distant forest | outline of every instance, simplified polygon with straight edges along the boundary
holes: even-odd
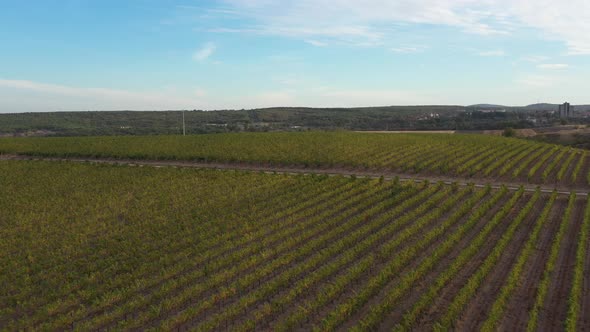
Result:
[[[513,128],[529,128],[553,125],[566,122],[589,123],[586,113],[590,108],[582,107],[576,108],[580,117],[573,119],[560,119],[556,113],[557,105],[545,104],[538,104],[519,108],[491,105],[457,106],[400,106],[353,108],[310,108],[288,107],[242,110],[201,111],[197,110],[183,111],[92,111],[70,112],[18,113],[0,114],[0,136],[73,136],[182,134],[183,112],[187,134],[250,131],[294,131],[317,130],[369,130],[376,131],[399,130],[458,130],[462,131]]]

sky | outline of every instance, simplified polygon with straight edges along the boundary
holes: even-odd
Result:
[[[590,103],[590,0],[300,0],[296,1],[242,0],[199,1],[193,0],[0,0],[0,112],[112,110],[233,109],[282,106],[337,107],[440,104],[465,105],[480,103],[524,105],[540,102],[560,103],[566,101],[576,104]]]

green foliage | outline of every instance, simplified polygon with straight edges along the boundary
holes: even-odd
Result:
[[[587,250],[590,233],[590,196],[587,202],[583,220],[577,244],[576,257],[573,280],[568,301],[568,311],[565,326],[565,331],[576,331],[579,317],[584,312],[581,312],[581,304],[583,293],[584,272],[588,263],[584,261],[587,256]]]
[[[539,313],[542,309],[545,303],[545,299],[549,288],[549,284],[553,275],[559,252],[561,246],[567,230],[571,223],[571,215],[574,207],[576,196],[573,192],[570,196],[568,205],[559,227],[557,234],[554,236],[549,255],[542,278],[538,286],[534,305],[529,312],[529,320],[527,323],[527,331],[531,332],[537,330],[538,319]]]
[[[500,241],[456,296],[436,328],[452,328],[458,314],[475,293],[514,236],[514,232],[538,199],[547,203],[516,261],[490,317],[501,318],[508,295],[515,289],[528,256],[556,196],[525,193],[522,187],[513,194],[505,185],[498,190],[483,186],[404,181],[359,177],[353,181],[343,176],[273,174],[256,172],[140,167],[36,161],[0,161],[0,295],[0,323],[5,330],[180,330],[332,330],[337,329],[378,330],[400,303],[411,305],[395,329],[409,331],[459,272],[476,257],[493,232],[502,232]],[[293,162],[306,156],[330,158],[331,149],[345,148],[353,138],[372,146],[372,138],[345,134],[340,142],[319,153],[293,150],[289,155]],[[290,139],[289,146],[307,147],[307,137],[256,134],[248,139],[265,141],[271,150],[284,143],[275,138]],[[589,225],[586,219],[576,258],[574,289],[584,267],[582,250]],[[579,297],[571,290],[568,323],[570,327],[579,313]],[[470,145],[452,140],[451,155]],[[241,141],[229,140],[223,144],[237,150],[246,146]],[[402,152],[408,158],[429,159],[418,151]],[[403,302],[413,290],[420,291],[415,302]],[[530,148],[528,144],[514,149],[513,157]],[[187,146],[204,149],[189,136]],[[407,135],[410,142],[423,142],[421,136]],[[573,206],[570,200],[565,219],[570,218]],[[156,155],[163,156],[167,150],[155,147]],[[480,160],[487,160],[497,154],[495,150]],[[559,244],[565,234],[560,225]],[[384,152],[375,151],[388,161]],[[516,210],[521,200],[524,208]]]
[[[502,136],[507,137],[514,137],[516,136],[516,132],[513,128],[509,127],[508,127],[503,130]]]
[[[555,191],[538,218],[536,223],[519,256],[516,263],[512,269],[505,284],[500,291],[500,294],[494,303],[486,321],[484,323],[481,329],[483,331],[493,331],[497,329],[496,325],[504,313],[506,304],[513,291],[521,284],[523,276],[523,272],[525,265],[532,254],[542,228],[543,228],[546,223],[557,195]]]
[[[184,160],[202,162],[245,163],[281,166],[330,167],[358,168],[427,174],[492,178],[511,172],[514,178],[525,180],[521,174],[526,169],[529,182],[538,183],[545,180],[557,169],[559,181],[568,184],[569,168],[574,156],[580,154],[581,150],[567,148],[522,140],[480,135],[412,134],[375,134],[344,132],[281,133],[234,133],[186,136],[153,136],[46,138],[0,138],[0,153],[14,153],[39,156],[170,160]],[[538,171],[552,155],[556,155],[545,169],[540,180],[536,176]],[[567,153],[569,157],[561,158]]]

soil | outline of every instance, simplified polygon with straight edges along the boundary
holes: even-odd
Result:
[[[340,208],[332,213],[326,220],[337,217],[345,211],[357,206],[361,202],[356,202],[352,205]],[[172,297],[182,292],[186,288],[195,283],[200,282],[200,280],[192,280],[191,284],[186,285],[169,292],[165,297]],[[229,285],[241,275],[245,275],[251,272],[259,266],[253,266],[245,270],[240,271],[238,275],[225,283],[225,285]],[[192,303],[189,302],[184,304],[181,308],[176,308],[171,312],[166,313],[164,316],[170,316],[180,312],[191,305]],[[311,241],[330,230],[330,228],[312,234],[303,240],[305,241]],[[212,289],[198,296],[200,297],[193,299],[193,302],[206,298],[218,289]],[[286,252],[277,252],[260,263],[265,264],[271,261],[278,256],[286,254]],[[291,266],[286,266],[273,271],[271,277],[275,276],[281,272],[281,269],[285,269]],[[281,240],[279,239],[273,243],[269,243],[267,247],[272,247],[280,244]],[[199,269],[193,267],[187,271],[183,271],[183,275]],[[350,218],[346,218],[339,223],[344,224],[350,220]],[[305,257],[301,257],[298,261],[307,258]],[[258,284],[259,285],[265,280],[260,280]],[[153,324],[152,325],[158,322],[156,321],[150,323]],[[111,326],[103,326],[108,329]],[[293,222],[294,225],[297,222]],[[297,236],[295,233],[293,236]],[[229,303],[228,299],[228,302],[223,304]]]
[[[444,272],[470,243],[485,226],[488,221],[486,218],[481,218],[469,231],[465,233],[464,237],[450,250],[448,254],[441,259],[436,265],[419,283],[415,285],[409,293],[399,300],[399,304],[385,318],[379,329],[390,331],[397,323],[401,322],[403,316],[421,297],[435,281],[442,272]],[[495,205],[491,208],[489,213],[495,213],[499,208],[505,204],[508,199],[508,194]],[[470,214],[466,214],[458,224],[464,224],[469,218]],[[471,210],[475,210],[484,201],[482,201]],[[489,199],[488,196],[485,200]]]
[[[579,329],[585,331],[590,331],[590,314],[586,314],[590,312],[590,241],[588,241],[586,249],[584,277],[582,289],[582,299],[580,309]]]
[[[560,248],[556,265],[549,287],[548,293],[544,303],[544,307],[539,314],[539,318],[538,325],[552,331],[561,330],[564,328],[564,323],[567,315],[568,303],[573,277],[578,234],[582,223],[585,204],[585,200],[577,200],[572,214],[570,223]]]
[[[519,226],[511,240],[494,267],[486,277],[480,288],[472,298],[455,327],[459,330],[468,330],[472,331],[479,330],[482,324],[487,318],[489,312],[499,293],[511,271],[513,266],[516,262],[521,251],[530,234],[530,231],[534,226],[547,198],[537,201],[532,209]]]
[[[523,276],[520,281],[520,287],[516,288],[508,301],[503,319],[499,323],[498,330],[503,331],[522,331],[526,330],[530,311],[533,307],[536,299],[537,287],[543,276],[545,267],[549,256],[551,246],[567,205],[567,198],[561,197],[556,200],[545,225],[542,229],[538,240],[535,246],[535,250],[530,259],[525,265],[523,272]]]
[[[540,177],[543,167],[537,171],[539,179],[530,182],[526,181],[526,174],[519,176],[525,180],[513,179],[504,182],[483,178],[472,178],[445,176],[424,171],[419,174],[406,173],[385,169],[374,169],[368,170],[361,168],[339,167],[335,166],[324,168],[312,168],[299,165],[292,165],[286,166],[249,163],[225,163],[160,160],[141,160],[104,158],[100,159],[88,158],[61,158],[37,157],[18,155],[0,155],[0,160],[38,160],[58,162],[73,162],[107,164],[135,166],[168,167],[178,167],[201,168],[224,170],[237,170],[287,174],[325,174],[331,176],[350,176],[374,178],[384,177],[385,179],[390,180],[397,177],[401,181],[422,181],[437,182],[441,181],[449,184],[455,182],[463,186],[474,183],[477,187],[483,187],[490,184],[492,188],[497,189],[504,185],[513,190],[517,190],[519,186],[523,186],[527,192],[533,192],[539,187],[543,192],[549,193],[556,189],[560,194],[568,194],[573,191],[582,196],[587,196],[590,188],[586,182],[579,186],[573,186],[567,182],[555,185],[545,184],[540,184]],[[550,162],[548,159],[545,165]]]
[[[351,286],[342,294],[338,298],[333,299],[332,303],[328,305],[309,317],[309,323],[301,327],[305,330],[311,330],[313,326],[319,325],[322,319],[331,311],[336,308],[339,304],[356,295],[370,278],[373,275],[379,271],[385,266],[385,262],[381,262],[377,261],[370,271],[367,271],[365,276],[360,278],[360,281]],[[410,246],[419,240],[419,234],[427,232],[433,228],[438,221],[436,220],[431,222],[416,234],[409,238],[399,245],[397,250]],[[400,268],[400,273],[406,270],[410,264],[414,263],[414,259],[413,259]],[[371,251],[376,252],[383,242],[381,240]],[[429,243],[427,248],[423,251],[428,251],[436,240],[432,241],[434,242]],[[421,216],[417,216],[417,221]]]
[[[414,326],[414,330],[431,330],[434,323],[440,319],[445,313],[450,304],[458,293],[481,265],[500,239],[508,227],[510,223],[516,216],[526,203],[528,197],[521,197],[512,210],[490,233],[487,240],[475,255],[471,258],[438,295],[434,302],[430,305],[428,310],[419,318]],[[493,217],[503,205],[497,204],[497,209],[488,213],[484,219],[490,221]]]

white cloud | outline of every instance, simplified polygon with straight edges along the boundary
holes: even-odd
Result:
[[[559,83],[561,79],[559,77],[543,75],[527,75],[516,80],[516,82],[522,85],[539,88],[542,87],[550,87],[555,85]]]
[[[550,57],[538,55],[532,55],[530,56],[526,56],[521,58],[521,60],[529,62],[536,63],[542,62],[550,59],[548,58]]]
[[[311,45],[318,47],[324,47],[328,45],[327,43],[320,41],[312,39],[306,39],[305,42]]]
[[[422,52],[428,48],[425,46],[399,46],[401,47],[397,47],[391,48],[392,52],[404,54],[417,53]]]
[[[25,80],[9,80],[0,78],[0,112],[25,111],[88,110],[152,110],[205,108],[209,106],[200,99],[179,95],[172,92],[163,93],[159,92],[139,92],[101,88],[83,88],[37,82]]]
[[[500,4],[506,6],[506,11],[508,12],[524,25],[536,28],[541,30],[547,38],[564,41],[567,45],[570,54],[590,54],[590,34],[586,33],[590,28],[590,2],[583,0],[570,0],[566,1],[544,0],[522,0],[516,1],[502,0]],[[499,11],[500,7],[495,9]]]
[[[284,75],[282,76],[277,76],[272,78],[272,81],[282,85],[292,86],[295,85],[299,84],[303,81],[298,76],[292,75]]]
[[[305,0],[286,2],[259,0],[226,0],[224,3],[256,23],[248,26],[229,28],[220,27],[209,31],[224,32],[253,33],[283,36],[302,39],[327,38],[342,43],[358,46],[381,46],[398,25],[410,23],[448,25],[457,27],[467,32],[487,35],[507,32],[500,26],[492,26],[483,20],[491,18],[484,11],[473,11],[469,16],[462,8],[458,8],[449,1],[420,0],[416,1],[410,0],[387,1],[383,0],[367,0],[362,2],[350,0]]]
[[[501,57],[506,56],[506,55],[505,51],[501,50],[494,50],[490,51],[483,51],[478,53],[479,56],[488,57]]]
[[[293,91],[266,91],[265,92],[261,92],[243,99],[240,103],[243,105],[251,105],[248,107],[266,107],[289,106],[293,106],[296,102],[296,98]],[[235,108],[240,108],[239,106]]]
[[[324,87],[313,94],[310,98],[314,106],[333,107],[352,107],[375,106],[424,104],[435,103],[441,100],[435,96],[428,93],[405,90],[382,89],[382,90],[346,89],[332,89],[328,87]]]
[[[194,52],[193,57],[194,61],[202,62],[208,59],[216,50],[216,45],[213,43],[209,42],[201,46],[201,48]]]
[[[537,66],[537,67],[541,69],[556,70],[561,70],[569,68],[569,65],[567,64],[561,64],[557,63],[559,64],[541,64]]]
[[[533,28],[541,32],[542,37],[564,42],[570,54],[590,54],[590,25],[590,1],[582,0],[559,1],[553,0],[363,0],[310,0],[288,1],[253,0],[225,0],[226,7],[255,23],[250,26],[233,28],[233,32],[250,32],[279,35],[302,39],[319,38],[327,38],[354,45],[382,45],[394,39],[396,27],[406,24],[437,25],[454,27],[469,33],[484,35],[511,34],[520,29]]]
[[[207,94],[208,94],[206,90],[201,88],[196,88],[194,91],[194,95],[200,98],[207,96]]]

